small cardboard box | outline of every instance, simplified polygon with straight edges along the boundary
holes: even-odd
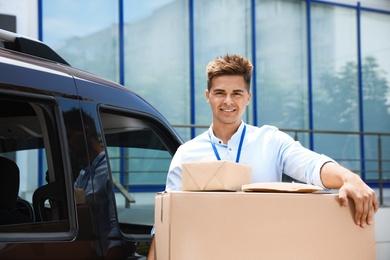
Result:
[[[356,225],[353,220],[354,206],[352,200],[349,207],[342,207],[339,202],[337,194],[275,193],[241,192],[166,192],[155,195],[155,229],[156,255],[158,260],[182,260],[249,259],[333,259],[360,259],[364,260],[375,259],[375,242],[374,225],[363,228]]]
[[[223,161],[195,162],[187,162],[182,164],[182,191],[195,191],[208,190],[219,191],[217,190],[234,191],[241,190],[242,185],[251,183],[252,171],[251,166],[241,164],[229,161],[221,160]]]

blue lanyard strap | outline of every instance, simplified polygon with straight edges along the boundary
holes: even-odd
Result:
[[[240,158],[242,148],[243,142],[245,136],[246,130],[246,125],[244,125],[244,126],[241,136],[239,145],[237,154],[236,159],[236,163],[238,163]]]
[[[212,147],[217,158],[217,160],[221,160],[218,152],[216,147],[214,143],[210,140],[211,142]]]
[[[236,163],[238,163],[240,158],[243,142],[245,136],[246,130],[246,126],[245,124],[242,132],[238,149],[236,159]],[[221,159],[218,152],[216,147],[214,143],[213,143],[211,139],[211,135],[209,134],[211,144],[217,159],[217,160],[221,160]]]

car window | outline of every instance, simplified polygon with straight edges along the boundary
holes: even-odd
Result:
[[[55,232],[67,232],[71,229],[70,225],[64,171],[61,156],[55,110],[56,106],[54,100],[5,94],[0,93],[0,174],[1,178],[0,185],[0,238],[10,238],[9,233],[17,232],[38,233],[41,239],[45,239],[45,233],[52,237]],[[18,240],[23,240],[23,236],[19,236]]]
[[[154,200],[156,192],[164,190],[166,178],[172,156],[164,144],[164,136],[161,132],[161,126],[149,118],[121,111],[109,110],[106,109],[100,113],[104,136],[109,163],[114,183],[116,204],[121,231],[128,234],[141,233],[149,234],[151,228],[154,222]]]

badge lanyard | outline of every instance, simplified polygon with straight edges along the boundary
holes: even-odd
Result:
[[[242,132],[238,149],[236,159],[236,163],[238,163],[240,158],[241,151],[246,130],[246,126],[245,124]],[[216,147],[214,143],[212,142],[210,133],[209,132],[210,141],[213,149],[216,156],[217,160],[221,160],[218,152]]]

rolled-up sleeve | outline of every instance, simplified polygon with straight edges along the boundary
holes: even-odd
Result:
[[[332,162],[337,163],[332,159],[325,155],[314,152],[302,146],[299,142],[294,140],[289,136],[282,132],[278,131],[278,139],[280,142],[279,158],[280,166],[283,172],[284,173],[295,179],[309,184],[318,186],[326,189],[321,180],[321,176],[320,172],[323,165],[328,162]]]

